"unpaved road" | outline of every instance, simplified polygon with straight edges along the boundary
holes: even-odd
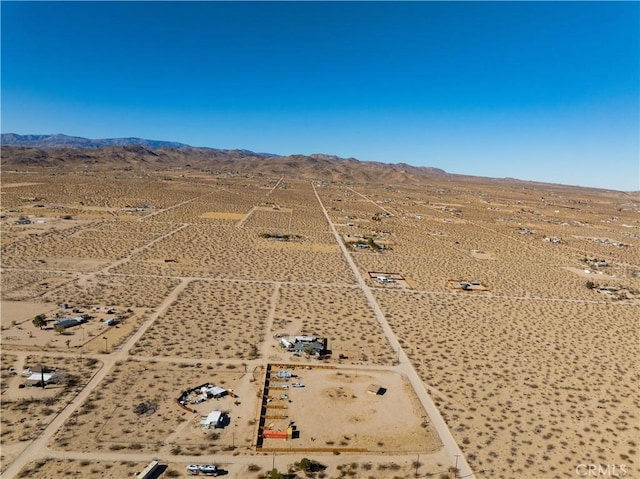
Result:
[[[64,423],[89,396],[107,375],[118,361],[127,360],[128,352],[159,316],[172,304],[180,293],[190,281],[182,281],[165,299],[156,310],[139,329],[136,333],[131,336],[121,348],[110,354],[99,356],[104,365],[93,377],[79,394],[75,397],[47,427],[38,438],[33,441],[7,468],[2,474],[3,478],[15,477],[25,465],[41,457],[43,452],[50,440]]]
[[[86,386],[49,425],[37,439],[27,446],[2,474],[3,479],[15,477],[27,464],[43,457],[116,461],[122,460],[123,454],[102,452],[80,453],[56,450],[47,446],[56,432],[99,385],[118,361],[130,359],[129,350],[142,336],[158,317],[162,315],[192,280],[213,280],[209,278],[189,278],[177,277],[181,282],[164,300],[140,328],[121,347],[110,354],[90,355],[101,360],[104,364]],[[435,472],[434,466],[439,463],[449,465],[458,464],[459,476],[467,478],[474,476],[463,455],[428,393],[427,389],[404,352],[378,304],[370,287],[366,283],[330,218],[313,183],[311,183],[318,202],[347,263],[351,269],[357,283],[352,286],[363,291],[392,348],[397,351],[399,364],[393,368],[377,366],[358,366],[363,369],[380,370],[391,369],[404,374],[410,382],[445,447],[439,452],[421,457],[421,461],[429,465],[429,472]],[[192,462],[212,462],[228,464],[227,470],[232,474],[251,464],[257,464],[267,471],[274,463],[278,468],[300,459],[300,454],[276,456],[270,454],[220,455],[190,457],[169,455],[164,453],[162,457],[172,463],[185,464]],[[124,258],[103,268],[98,274],[118,276],[111,272],[115,266],[130,260],[134,254],[185,228],[186,223],[136,249]],[[365,455],[361,457],[349,455],[349,461],[358,461],[374,463],[405,462],[413,460],[409,456]],[[266,335],[270,334],[275,312],[280,286],[289,282],[247,280],[247,282],[269,283],[274,285],[267,322]],[[259,358],[251,361],[237,360],[246,364],[250,370],[266,364],[271,337],[265,337]],[[126,460],[146,462],[156,458],[158,454],[127,454]],[[332,467],[345,461],[343,457],[323,457],[323,461]],[[153,360],[172,362],[191,362],[190,358],[174,357],[160,357]],[[145,216],[141,220],[198,199],[194,198]],[[73,353],[60,353],[64,356],[73,356]],[[270,192],[282,182],[282,177]],[[208,362],[198,359],[193,362]],[[341,283],[340,287],[351,287]],[[318,285],[310,281],[308,285]],[[364,195],[359,195],[370,202]],[[385,208],[379,207],[390,214]],[[222,280],[232,282],[237,280]]]
[[[368,301],[393,349],[398,352],[399,365],[398,369],[406,375],[443,443],[444,448],[452,465],[457,463],[460,476],[467,478],[475,478],[473,473],[465,458],[430,396],[418,374],[406,355],[377,302],[370,288],[364,280],[357,266],[353,260],[332,221],[313,183],[312,184],[315,195],[332,230],[334,237]]]

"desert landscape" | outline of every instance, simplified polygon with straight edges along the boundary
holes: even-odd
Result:
[[[188,464],[215,464],[231,478],[268,478],[273,468],[300,477],[406,478],[410,477],[542,479],[576,477],[579,464],[613,465],[630,477],[640,477],[639,319],[640,315],[640,194],[454,175],[428,169],[403,171],[308,157],[274,158],[273,165],[244,153],[216,164],[208,154],[159,149],[47,150],[46,158],[29,148],[3,147],[1,198],[2,477],[133,477],[155,459],[164,465],[162,477],[188,477]],[[203,426],[203,418],[217,410],[225,419],[217,428]],[[221,387],[225,392],[210,398],[201,387]],[[303,458],[317,462],[317,469],[306,473]],[[278,371],[293,373],[276,380]]]

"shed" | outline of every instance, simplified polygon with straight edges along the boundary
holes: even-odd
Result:
[[[203,416],[200,422],[202,429],[209,429],[218,427],[222,421],[223,413],[220,411],[213,411],[206,416]]]
[[[367,388],[367,392],[374,395],[383,395],[386,393],[386,389],[381,386],[377,384],[372,384]]]

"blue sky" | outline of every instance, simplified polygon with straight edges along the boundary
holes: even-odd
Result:
[[[1,131],[25,134],[61,133],[92,138],[136,136],[220,148],[240,148],[280,154],[324,153],[366,160],[439,167],[448,172],[630,190],[640,190],[640,2],[192,2],[2,2]]]

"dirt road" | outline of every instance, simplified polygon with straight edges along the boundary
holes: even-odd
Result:
[[[418,374],[406,355],[377,302],[371,290],[364,280],[357,266],[353,260],[332,221],[313,183],[312,184],[315,195],[330,226],[336,241],[340,247],[343,254],[376,316],[392,348],[398,352],[399,365],[398,369],[406,375],[443,443],[444,448],[452,465],[457,464],[459,472],[459,476],[467,478],[475,478],[473,473],[465,458],[430,396]]]
[[[32,461],[42,457],[42,452],[56,432],[64,423],[80,406],[107,375],[118,361],[126,360],[130,349],[165,310],[173,303],[180,293],[190,282],[185,280],[180,283],[165,299],[156,310],[139,329],[136,333],[131,336],[122,347],[111,354],[103,355],[99,358],[103,361],[103,366],[93,377],[77,396],[63,409],[47,427],[38,438],[33,441],[7,468],[2,474],[3,478],[15,477],[25,465]]]

